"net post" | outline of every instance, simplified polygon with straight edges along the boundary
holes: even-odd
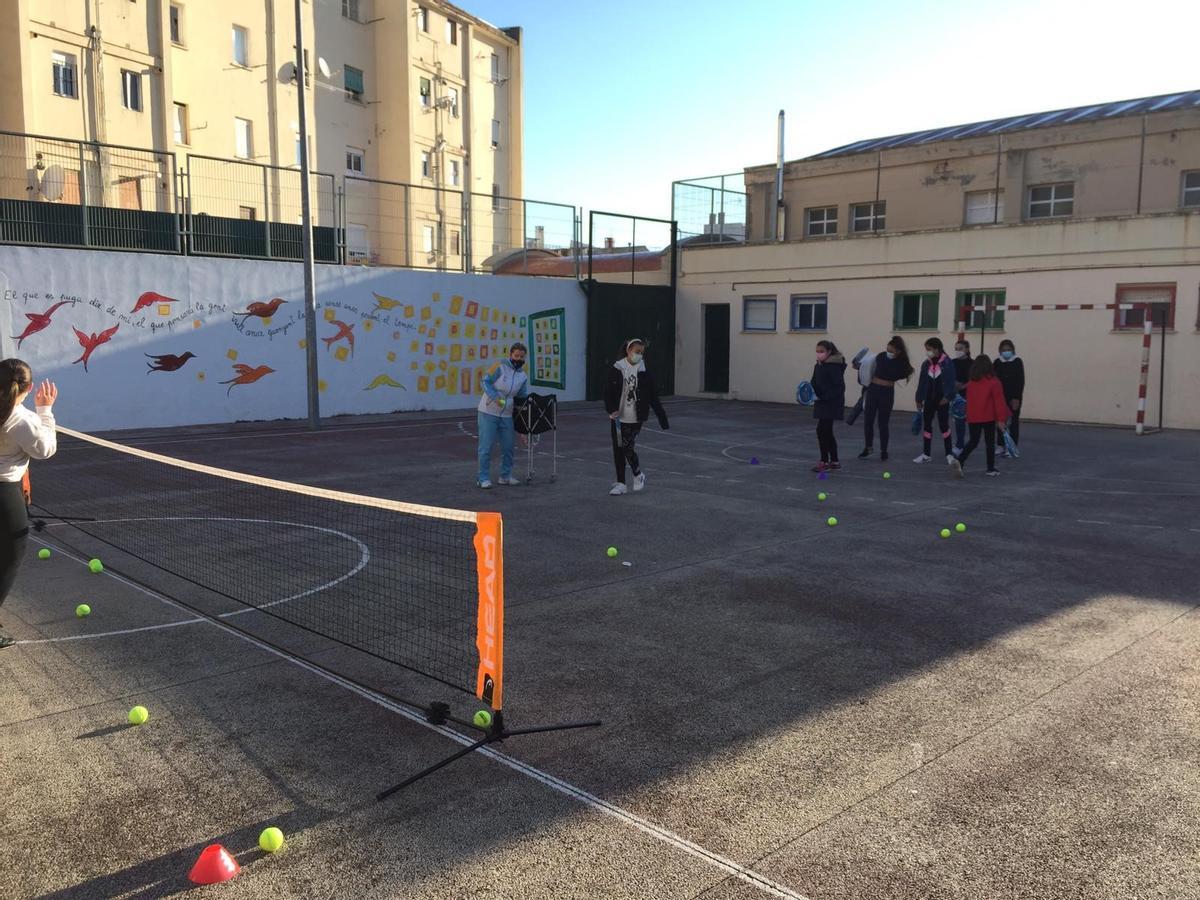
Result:
[[[1135,433],[1140,437],[1146,432],[1144,427],[1152,332],[1153,325],[1150,305],[1143,305],[1144,319],[1144,325],[1136,420]]]

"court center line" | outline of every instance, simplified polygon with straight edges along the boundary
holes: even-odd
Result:
[[[787,900],[811,900],[806,897],[737,862],[689,840],[678,834],[522,761],[489,747],[483,747],[478,753],[586,806],[597,812],[611,817],[653,838],[750,885],[767,894]],[[301,658],[272,647],[237,629],[213,618],[205,618],[200,620],[279,658],[335,684],[462,746],[468,746],[476,742],[473,738],[446,727],[430,724],[424,716],[370,690],[308,663]],[[167,596],[144,587],[108,569],[102,573],[129,587],[185,613],[193,612]],[[62,555],[86,566],[82,558],[72,553],[60,550]]]

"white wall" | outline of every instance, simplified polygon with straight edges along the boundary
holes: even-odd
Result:
[[[303,275],[299,264],[38,248],[0,247],[0,282],[5,310],[0,316],[0,352],[29,362],[37,379],[52,378],[60,388],[57,416],[64,425],[84,430],[96,430],[306,417]],[[584,399],[585,298],[573,280],[322,266],[317,267],[318,339],[336,336],[339,321],[350,327],[355,341],[318,342],[322,416],[473,407],[478,399],[478,378],[514,339],[530,344],[531,314],[564,309],[565,327],[559,335],[560,387],[537,386],[538,359],[530,360],[535,392],[557,393],[563,401]],[[77,329],[88,337],[116,326],[116,333],[92,352],[85,372]],[[16,341],[31,323],[27,313],[40,314],[62,300],[71,301],[54,312],[48,326]],[[195,354],[175,371],[150,371],[150,356]],[[286,300],[270,318],[239,316],[251,303]],[[234,365],[273,369],[250,384],[226,384],[239,374]],[[140,296],[150,291],[172,299],[134,310]],[[486,338],[479,337],[484,310],[489,318]]]

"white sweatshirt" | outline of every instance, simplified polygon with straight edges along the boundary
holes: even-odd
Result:
[[[36,413],[18,404],[0,430],[0,482],[14,482],[22,480],[30,459],[44,460],[53,456],[57,448],[55,421],[50,407],[39,407]]]

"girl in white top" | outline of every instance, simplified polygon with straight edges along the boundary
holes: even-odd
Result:
[[[44,460],[52,456],[57,449],[55,423],[51,409],[57,397],[57,390],[53,383],[45,381],[39,386],[35,398],[36,414],[22,405],[33,388],[32,373],[27,363],[16,359],[0,360],[0,420],[4,423],[0,430],[0,606],[4,602],[14,583],[24,554],[28,535],[28,509],[23,482],[27,473],[30,459]],[[0,630],[0,649],[10,646],[16,641]]]
[[[477,407],[478,447],[478,464],[477,485],[485,490],[492,487],[490,476],[492,446],[499,443],[501,451],[499,483],[503,485],[519,485],[519,481],[512,476],[513,454],[515,435],[513,418],[514,406],[528,395],[528,375],[523,369],[526,359],[527,349],[523,343],[514,342],[510,348],[508,358],[495,366],[491,372],[482,379],[483,394]]]

